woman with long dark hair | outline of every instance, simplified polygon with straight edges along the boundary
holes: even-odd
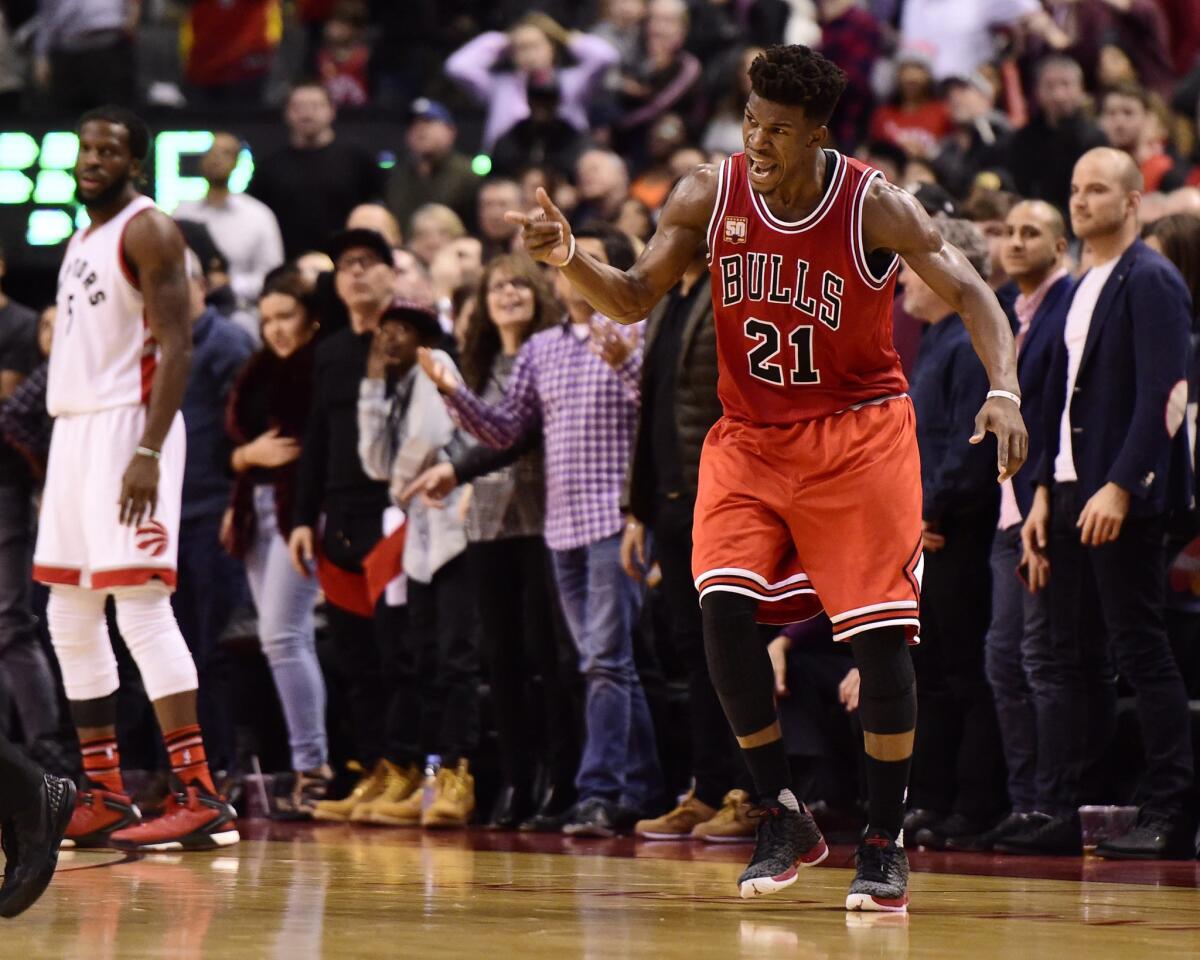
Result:
[[[1192,314],[1191,338],[1192,354],[1189,366],[1188,415],[1186,423],[1190,432],[1192,445],[1196,446],[1197,403],[1200,399],[1200,217],[1187,213],[1173,213],[1145,225],[1142,230],[1142,236],[1147,245],[1173,263],[1180,272],[1191,296]],[[1195,479],[1200,485],[1200,474]]]
[[[1200,217],[1187,213],[1173,213],[1154,221],[1143,228],[1142,235],[1146,243],[1173,263],[1180,271],[1191,295],[1194,316],[1200,317]],[[1198,325],[1194,321],[1193,329]]]
[[[229,399],[226,429],[236,445],[230,461],[237,476],[232,501],[222,528],[222,541],[232,555],[243,558],[258,617],[260,642],[272,672],[288,730],[295,780],[291,796],[278,800],[279,811],[301,818],[310,817],[314,806],[324,795],[333,774],[329,766],[325,716],[326,692],[316,653],[313,611],[318,589],[316,580],[299,575],[290,562],[286,539],[290,532],[296,470],[309,409],[317,327],[302,275],[289,269],[269,274],[259,299],[264,348],[248,362]]]
[[[1200,217],[1185,212],[1165,216],[1146,225],[1141,232],[1146,244],[1173,263],[1181,273],[1192,300],[1191,355],[1188,370],[1188,403],[1185,423],[1192,449],[1193,493],[1200,504],[1200,447],[1197,441],[1197,416],[1200,397]],[[1188,568],[1196,549],[1189,542],[1197,532],[1194,514],[1190,523],[1181,522],[1169,531],[1168,556],[1175,557],[1170,576],[1165,615],[1168,633],[1190,696],[1195,696],[1200,687],[1200,657],[1197,653],[1197,642],[1200,638],[1200,602],[1190,584],[1192,579]]]

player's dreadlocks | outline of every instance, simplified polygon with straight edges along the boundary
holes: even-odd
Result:
[[[768,48],[753,61],[749,70],[753,92],[765,100],[803,107],[808,118],[824,123],[828,121],[847,83],[847,76],[837,65],[809,47],[801,45],[776,45]]]

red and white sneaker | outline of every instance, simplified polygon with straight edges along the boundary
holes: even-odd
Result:
[[[802,805],[798,813],[780,805],[753,809],[749,816],[758,822],[755,851],[750,863],[738,879],[740,897],[746,899],[772,894],[786,888],[796,881],[799,869],[817,866],[827,858],[829,850],[820,830],[806,807]]]
[[[142,814],[129,796],[93,787],[89,789],[78,791],[75,806],[65,835],[60,845],[62,849],[80,849],[109,847],[112,833],[142,823]]]
[[[906,913],[909,901],[908,894],[909,866],[905,851],[886,831],[870,830],[859,846],[856,856],[856,874],[846,901],[846,910],[888,913]]]
[[[234,808],[222,797],[210,793],[196,782],[184,786],[175,781],[175,790],[168,798],[161,817],[131,826],[112,835],[111,842],[116,848],[155,852],[214,849],[235,844],[240,840]]]

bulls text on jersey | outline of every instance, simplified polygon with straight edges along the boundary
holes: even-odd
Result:
[[[819,283],[819,297],[813,297],[808,291],[810,263],[802,258],[795,258],[794,272],[785,266],[785,257],[779,254],[749,252],[721,256],[719,260],[722,288],[722,307],[730,307],[747,300],[789,305],[811,319],[818,319],[830,329],[836,331],[840,324],[842,300],[845,284],[842,277],[830,270],[824,270]],[[783,278],[786,270],[788,280],[795,278],[789,286]]]
[[[790,306],[805,317],[820,322],[834,332],[840,325],[845,280],[832,270],[823,270],[816,297],[809,293],[810,263],[802,258],[795,258],[794,272],[786,267],[784,255],[749,252],[725,255],[719,258],[723,307],[732,307],[746,300]],[[783,338],[781,330],[771,321],[749,316],[743,325],[745,335],[756,343],[747,353],[750,374],[757,379],[776,385],[804,386],[821,382],[820,372],[814,366],[812,353],[813,331],[810,325],[797,326],[786,339],[794,352],[790,358],[782,356]],[[793,281],[790,285],[783,279],[786,270],[788,279]]]

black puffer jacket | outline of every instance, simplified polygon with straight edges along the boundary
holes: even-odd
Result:
[[[706,274],[698,280],[704,287],[693,301],[681,337],[682,348],[677,359],[676,386],[674,405],[682,473],[687,493],[694,498],[697,489],[700,454],[707,433],[723,413],[717,393],[717,348],[709,281]],[[646,419],[647,406],[642,406],[637,427],[634,452],[623,498],[623,508],[644,523],[652,522],[655,496],[653,474],[650,425]],[[664,297],[648,316],[643,356],[648,357],[661,327],[669,299]],[[642,398],[649,395],[650,387],[643,379]]]

